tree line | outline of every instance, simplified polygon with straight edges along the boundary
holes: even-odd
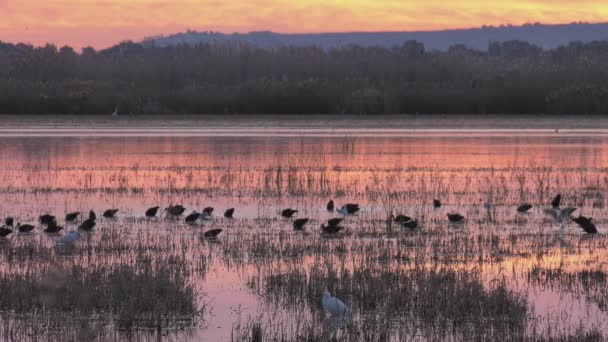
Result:
[[[29,45],[0,43],[0,114],[110,114],[117,105],[121,114],[233,113],[320,114],[342,113],[353,114],[433,113],[502,114],[602,114],[608,112],[608,42],[574,43],[551,50],[518,41],[490,43],[487,51],[472,50],[462,45],[454,45],[446,51],[427,51],[422,43],[411,41],[400,46],[389,48],[352,46],[339,48],[296,47],[260,48],[245,43],[224,43],[176,46],[159,48],[143,43],[124,42],[105,50],[84,49],[79,54],[69,47],[44,46],[34,47]]]

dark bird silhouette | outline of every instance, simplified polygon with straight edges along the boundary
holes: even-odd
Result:
[[[32,225],[26,224],[22,225],[19,223],[17,223],[16,227],[20,233],[29,233],[35,229],[36,228]]]
[[[344,215],[349,214],[353,214],[359,211],[360,209],[359,205],[357,204],[356,204],[349,203],[344,205],[337,211],[340,213]]]
[[[597,229],[595,225],[592,221],[592,218],[588,218],[584,216],[579,215],[579,217],[571,219],[575,222],[587,233],[590,234],[596,234],[598,233]]]
[[[212,207],[207,207],[205,208],[204,208],[202,213],[208,216],[209,215],[211,215],[214,210],[214,208]]]
[[[158,212],[159,208],[159,206],[154,206],[156,207],[152,207],[146,210],[145,215],[147,218],[151,218],[156,216]]]
[[[172,205],[170,206],[163,211],[165,211],[170,215],[176,217],[181,215],[185,212],[186,208],[181,205],[177,205],[173,206]]]
[[[298,212],[298,210],[294,210],[294,209],[289,208],[287,209],[282,210],[281,215],[282,216],[286,218],[291,218],[294,214]]]
[[[44,214],[44,215],[39,216],[39,222],[43,225],[48,225],[52,222],[56,222],[56,217],[52,215],[48,214]]]
[[[106,218],[114,218],[116,214],[119,210],[120,209],[108,209],[103,213],[103,217]]]
[[[6,226],[2,226],[1,228],[0,226],[0,238],[4,238],[13,232],[14,231]]]
[[[234,208],[230,208],[225,211],[224,216],[226,218],[233,218],[233,215],[235,210]]]
[[[293,229],[296,230],[303,230],[305,225],[309,220],[308,218],[302,218],[294,220],[293,225]]]
[[[327,234],[334,235],[338,233],[345,228],[341,226],[327,226],[323,224],[322,223],[321,228],[322,232]]]
[[[217,237],[222,231],[222,229],[212,229],[207,231],[203,234],[204,238],[208,238],[210,239],[217,238]]]
[[[443,205],[442,204],[438,199],[434,199],[433,202],[433,207],[435,208],[439,208]]]
[[[331,200],[327,203],[327,211],[334,211],[335,205],[334,207],[334,202],[335,201]]]
[[[92,230],[95,226],[96,225],[96,221],[94,219],[90,219],[90,218],[81,223],[78,228],[78,229],[88,231]]]
[[[195,211],[192,212],[192,213],[187,216],[186,215],[185,222],[188,223],[194,223],[198,220],[201,215],[201,214]]]
[[[76,220],[80,213],[78,212],[74,212],[66,214],[65,219],[66,222],[74,222]]]
[[[5,225],[9,227],[12,227],[14,223],[14,218],[12,217],[9,217],[5,218]]]
[[[525,203],[517,207],[517,211],[521,213],[527,213],[533,206],[531,204]]]
[[[556,209],[560,207],[561,197],[562,197],[561,194],[559,194],[552,200],[551,204],[552,208],[556,208]]]
[[[97,217],[95,212],[92,210],[90,210],[89,215],[89,219],[96,220]]]
[[[415,230],[418,226],[418,220],[409,220],[411,221],[404,222],[400,225],[403,225],[401,226],[407,228],[411,230]]]
[[[46,230],[45,228],[44,231],[46,233],[57,233],[65,228],[61,227],[63,226],[58,226],[56,222],[57,221],[51,221],[47,226]]]
[[[402,224],[412,220],[412,218],[408,216],[400,214],[396,216],[392,216],[392,217],[396,223]]]
[[[333,218],[328,220],[328,226],[333,227],[338,226],[343,220],[343,218]]]
[[[448,220],[453,223],[457,223],[461,222],[465,219],[464,216],[461,215],[456,213],[457,214],[447,214]]]

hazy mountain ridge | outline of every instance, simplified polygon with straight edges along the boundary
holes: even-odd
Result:
[[[463,44],[470,48],[480,50],[486,50],[490,42],[502,42],[516,40],[528,42],[546,49],[552,49],[574,41],[587,42],[602,40],[608,40],[608,23],[591,24],[587,23],[573,23],[569,24],[548,25],[542,24],[529,24],[521,26],[501,26],[497,27],[485,26],[480,28],[436,31],[404,32],[362,32],[340,33],[298,34],[283,34],[266,31],[227,34],[215,32],[204,32],[190,31],[171,35],[147,38],[143,41],[149,46],[165,47],[180,44],[195,45],[201,43],[213,43],[230,41],[235,42],[246,42],[261,47],[268,48],[278,46],[309,46],[313,45],[323,48],[331,48],[351,45],[392,47],[401,45],[408,41],[415,40],[423,43],[427,50],[446,50],[452,45]]]

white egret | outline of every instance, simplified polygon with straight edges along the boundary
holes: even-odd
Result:
[[[325,311],[329,313],[333,316],[342,316],[346,314],[347,308],[343,302],[337,298],[331,296],[331,295],[326,288],[323,293],[322,302],[323,307]]]

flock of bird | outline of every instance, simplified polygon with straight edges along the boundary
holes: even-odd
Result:
[[[572,219],[588,234],[594,234],[598,232],[592,218],[580,215],[574,218],[570,215],[578,208],[572,207],[560,207],[562,195],[558,194],[551,202],[551,207],[543,208],[543,212],[552,217],[559,223]],[[91,209],[87,218],[78,225],[78,230],[74,230],[57,239],[58,243],[65,244],[72,243],[78,239],[81,231],[90,231],[96,226],[97,214]],[[20,233],[29,233],[36,229],[35,225],[18,223],[14,224],[14,218],[8,216],[0,230],[0,238],[5,238],[16,230]],[[170,218],[177,219],[185,213],[186,209],[183,205],[170,205],[161,212],[159,206],[152,207],[145,211],[145,217],[149,219],[164,213]],[[59,233],[65,228],[58,225],[57,218],[49,214],[40,215],[38,222],[43,226],[43,232],[51,234]],[[328,212],[336,212],[345,216],[356,213],[360,210],[360,205],[351,203],[345,204],[339,208],[335,208],[333,200],[329,200],[326,207]],[[343,221],[342,216],[330,219],[320,227],[323,234],[333,235],[337,234],[345,228],[339,224]],[[414,230],[418,228],[418,220],[402,214],[391,215],[390,219],[404,228]],[[201,212],[195,211],[184,217],[185,223],[194,224],[200,220],[205,220],[211,218],[214,208],[206,207]],[[458,213],[448,213],[447,218],[450,223],[458,224],[465,222],[465,217]],[[293,229],[299,231],[304,230],[309,218],[298,218],[293,220]],[[65,224],[76,223],[81,214],[80,212],[72,212],[65,216]],[[211,239],[216,239],[223,229],[210,229],[203,233],[204,238]],[[295,209],[288,208],[281,211],[280,215],[285,218],[293,218],[299,211]],[[104,218],[113,219],[119,211],[118,209],[108,209],[101,214]],[[533,206],[527,202],[517,207],[517,211],[521,213],[527,213]],[[225,218],[233,218],[235,208],[229,208],[223,213]],[[433,206],[436,210],[442,206],[440,200],[434,199]],[[487,203],[483,206],[489,210],[491,205]]]

